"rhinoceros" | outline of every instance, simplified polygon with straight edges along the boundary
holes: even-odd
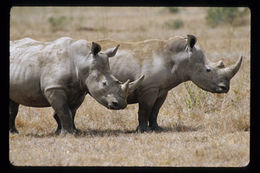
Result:
[[[15,120],[18,110],[19,104],[32,107],[51,107],[55,110],[54,117],[58,124],[56,134],[65,133],[72,133],[77,132],[74,123],[74,119],[76,111],[82,103],[86,95],[89,94],[98,102],[109,109],[124,109],[127,105],[126,99],[129,91],[135,90],[141,83],[144,77],[144,75],[129,84],[129,80],[124,83],[121,82],[111,74],[109,64],[109,58],[115,56],[119,46],[118,44],[115,48],[111,48],[101,53],[101,46],[94,42],[89,42],[85,40],[74,40],[68,37],[63,37],[52,42],[42,42],[27,38],[10,42],[10,80],[9,103],[9,128],[10,132],[18,132],[15,126]]]
[[[187,35],[187,37],[172,37],[167,40],[159,40],[155,39],[138,42],[130,42],[120,43],[121,47],[115,58],[110,60],[110,66],[112,74],[118,79],[122,81],[130,80],[131,81],[136,80],[141,75],[146,75],[140,87],[130,93],[127,99],[128,104],[138,103],[139,105],[138,118],[139,124],[136,130],[141,132],[150,131],[161,131],[162,129],[157,122],[157,118],[159,110],[163,104],[167,96],[168,91],[180,84],[186,81],[191,81],[204,90],[214,93],[225,93],[229,91],[230,81],[233,76],[237,73],[241,65],[242,59],[242,55],[236,63],[226,68],[222,61],[216,62],[209,62],[206,58],[201,48],[197,44],[196,46],[197,38],[193,35]],[[98,42],[105,47],[112,44],[119,44],[119,42],[112,40],[99,40]]]

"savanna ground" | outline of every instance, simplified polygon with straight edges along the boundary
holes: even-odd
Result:
[[[72,136],[74,135],[58,136],[54,135],[57,125],[52,115],[53,108],[33,108],[21,106],[16,121],[16,125],[20,134],[9,134],[9,159],[12,164],[18,166],[26,165],[35,166],[64,166],[68,165],[79,166],[194,166],[223,166],[238,167],[245,166],[249,163],[250,139],[250,12],[234,21],[213,27],[209,26],[206,21],[207,8],[179,7],[176,13],[169,12],[168,8],[160,7],[153,8],[149,7],[115,7],[72,7],[15,7],[11,9],[10,30],[10,41],[27,37],[42,41],[52,41],[63,36],[93,41],[107,38],[122,41],[139,41],[147,39],[167,39],[172,36],[184,36],[188,34],[194,34],[198,39],[198,44],[204,51],[209,60],[216,62],[221,59],[228,65],[236,61],[240,55],[245,56],[239,71],[231,81],[230,91],[226,94],[214,94],[203,91],[190,82],[186,82],[171,90],[158,116],[158,124],[164,128],[164,132],[156,133],[136,133],[138,105],[129,105],[125,110],[115,111],[109,110],[99,104],[88,95],[78,111],[75,120],[76,127],[82,131],[82,135]],[[175,20],[182,22],[171,24]]]

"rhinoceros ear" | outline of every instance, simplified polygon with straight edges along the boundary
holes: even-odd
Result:
[[[98,44],[94,42],[92,42],[91,51],[93,54],[93,55],[97,55],[99,51],[100,53],[101,50],[101,46]]]
[[[188,46],[192,49],[196,43],[197,42],[197,38],[195,36],[191,35],[187,35],[187,42]]]

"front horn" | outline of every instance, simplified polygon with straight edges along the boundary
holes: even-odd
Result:
[[[243,57],[241,56],[239,60],[234,64],[229,67],[228,67],[222,70],[224,70],[224,73],[228,79],[230,79],[237,73],[240,68],[242,61]]]
[[[138,88],[141,84],[144,79],[144,75],[141,76],[136,80],[130,83],[129,86],[129,93],[135,92],[133,91]]]
[[[126,95],[127,96],[128,95],[129,85],[130,80],[128,79],[125,83],[121,84],[121,88],[122,90]]]

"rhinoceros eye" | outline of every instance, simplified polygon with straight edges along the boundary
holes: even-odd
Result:
[[[106,81],[103,81],[102,84],[104,86],[106,86],[107,85]]]

